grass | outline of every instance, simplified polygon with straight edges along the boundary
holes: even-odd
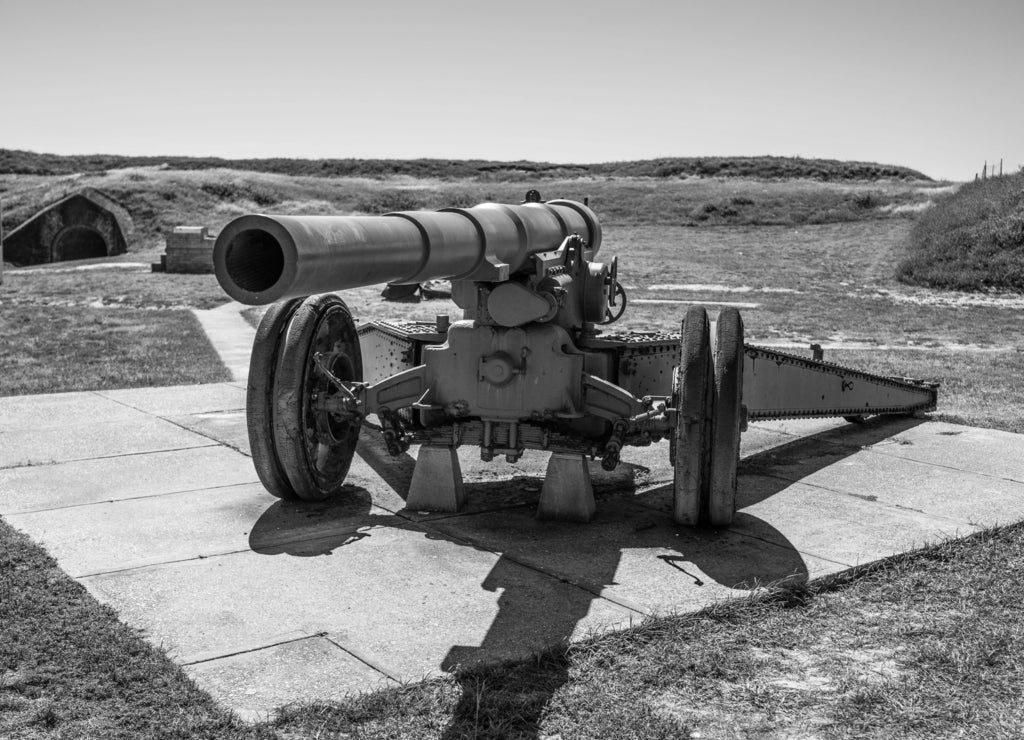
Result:
[[[100,309],[63,307],[5,306],[3,312],[4,329],[0,337],[0,353],[4,358],[4,371],[0,376],[0,396],[86,390],[173,385],[228,381],[230,377],[192,313],[180,310]]]
[[[1024,675],[1024,625],[1019,618],[1019,584],[1024,577],[1024,525],[1001,528],[896,557],[811,584],[779,587],[754,598],[720,604],[696,614],[650,619],[637,628],[555,649],[529,660],[463,671],[445,678],[319,704],[286,707],[268,724],[244,725],[219,708],[176,667],[60,571],[41,548],[0,522],[0,735],[15,738],[386,738],[568,738],[789,737],[1019,737],[1024,731],[1024,707],[1018,697]]]
[[[0,737],[9,738],[269,738],[278,736],[269,729],[245,725],[220,708],[162,653],[132,629],[120,623],[112,609],[98,604],[81,586],[69,578],[42,549],[0,521]]]
[[[121,269],[109,268],[75,271],[57,266],[30,272],[8,272],[0,296],[0,353],[5,371],[0,375],[0,396],[109,388],[142,387],[226,381],[231,378],[188,307],[209,307],[225,300],[213,276],[170,275],[149,273],[148,266],[137,267],[127,264]]]
[[[921,214],[911,234],[909,254],[899,267],[898,277],[907,283],[962,290],[988,290],[995,289],[1024,290],[1024,171],[1015,175],[996,177],[965,184],[955,192],[939,199],[934,208]]]

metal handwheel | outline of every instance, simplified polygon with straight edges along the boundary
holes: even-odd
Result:
[[[674,374],[672,405],[678,410],[671,440],[671,453],[674,471],[674,495],[673,518],[676,523],[693,526],[700,524],[706,516],[708,491],[711,474],[711,442],[714,405],[713,376],[708,318],[704,307],[694,306],[688,310],[682,328],[679,365]]]
[[[284,334],[275,370],[273,397],[272,436],[277,459],[295,495],[304,500],[323,500],[341,489],[353,458],[360,430],[361,418],[345,410],[342,400],[347,393],[338,381],[360,381],[362,377],[362,360],[356,327],[347,305],[334,294],[310,296],[295,310]]]
[[[711,472],[706,521],[701,522],[714,526],[728,526],[734,518],[736,507],[737,477],[742,419],[742,395],[744,348],[744,336],[743,323],[738,310],[733,307],[721,310],[716,323],[716,337],[714,353],[714,374],[713,381],[714,407],[711,452]]]

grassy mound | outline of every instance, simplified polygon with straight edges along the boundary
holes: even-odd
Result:
[[[772,179],[808,179],[824,181],[930,180],[926,175],[906,167],[874,163],[772,156],[671,158],[592,164],[563,164],[525,161],[505,162],[482,160],[417,159],[413,160],[341,159],[248,159],[230,160],[210,157],[92,155],[66,156],[0,148],[0,174],[65,175],[131,167],[165,166],[179,170],[229,169],[299,176],[376,178],[398,176],[421,178],[461,179],[472,178],[488,181],[527,181],[587,177],[626,177],[675,178],[694,176],[707,177],[738,177]]]
[[[122,205],[134,221],[134,233],[128,236],[129,252],[162,248],[165,233],[177,225],[207,225],[215,233],[232,218],[244,213],[327,214],[375,213],[472,205],[487,201],[517,203],[529,188],[537,187],[545,197],[587,198],[603,222],[693,226],[801,225],[905,218],[921,209],[941,184],[920,181],[777,179],[750,177],[610,177],[517,179],[376,177],[318,177],[229,169],[178,169],[158,167],[132,167],[124,169],[95,170],[73,175],[0,175],[4,231],[8,234],[42,208],[84,188],[94,188]]]
[[[954,193],[939,200],[934,207],[921,215],[911,232],[908,255],[898,268],[897,277],[903,282],[941,288],[975,291],[990,289],[1024,290],[1024,172],[1015,175],[993,178],[964,185]]]

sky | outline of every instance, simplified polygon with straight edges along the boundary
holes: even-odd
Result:
[[[571,164],[682,156],[778,155],[866,161],[909,166],[937,179],[965,180],[1002,157],[1007,172],[1024,166],[1024,2],[1020,0],[831,0],[609,1],[506,2],[464,1],[225,0],[0,0],[0,148],[69,154],[195,155],[227,157],[521,159]]]

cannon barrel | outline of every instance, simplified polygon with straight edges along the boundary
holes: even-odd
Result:
[[[468,208],[399,212],[378,216],[314,216],[246,215],[233,220],[220,232],[214,247],[214,270],[223,289],[234,299],[248,305],[262,305],[285,299],[384,283],[412,283],[435,279],[501,281],[524,266],[532,254],[556,249],[568,235],[579,234],[596,255],[601,243],[601,228],[595,214],[583,203],[566,200],[516,205],[486,203]]]

